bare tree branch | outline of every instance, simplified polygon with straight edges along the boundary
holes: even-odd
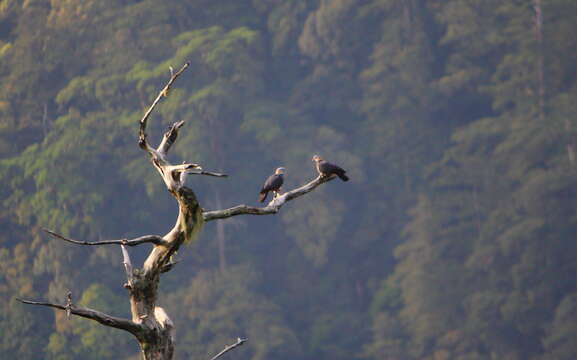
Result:
[[[206,171],[202,170],[202,168],[198,167],[200,168],[190,170],[190,171],[181,172],[180,175],[180,181],[181,185],[186,183],[186,179],[188,175],[203,175],[217,177],[228,177],[228,175],[220,173]]]
[[[75,315],[96,321],[104,325],[124,330],[129,332],[139,338],[145,330],[142,325],[135,323],[130,320],[111,316],[101,312],[87,308],[82,307],[78,307],[72,304],[70,299],[69,304],[63,305],[46,302],[40,302],[27,300],[16,298],[19,301],[25,304],[45,306],[63,310]]]
[[[125,245],[121,245],[121,248],[123,256],[123,263],[127,277],[127,284],[124,286],[130,289],[131,289],[133,285],[133,269],[130,257]]]
[[[243,344],[248,340],[246,339],[242,339],[239,337],[238,339],[237,337],[237,342],[234,344],[229,345],[224,348],[223,350],[209,360],[215,360],[226,353],[226,352],[230,351]]]
[[[218,219],[225,219],[233,216],[242,215],[265,215],[276,214],[285,203],[296,198],[306,194],[314,190],[320,185],[332,180],[336,177],[334,175],[329,177],[320,176],[308,183],[300,187],[287,192],[275,198],[265,207],[255,207],[244,205],[240,205],[230,208],[222,210],[208,211],[203,212],[203,217],[205,222]]]
[[[156,98],[153,102],[140,121],[139,142],[140,147],[146,150],[150,153],[154,151],[148,144],[146,138],[146,129],[147,121],[151,113],[158,103],[162,98],[167,96],[171,86],[178,77],[189,65],[187,61],[178,72],[174,73],[171,70],[171,76],[169,80],[162,90],[159,93]],[[181,123],[178,127],[182,126]]]
[[[195,170],[187,172],[187,174],[194,175],[203,175],[217,177],[228,177],[228,175],[227,174],[212,172],[202,170],[198,171],[193,171]]]
[[[178,130],[184,125],[184,121],[180,121],[173,124],[165,133],[162,140],[157,149],[158,152],[165,155],[176,140],[178,135]]]
[[[148,235],[132,239],[108,240],[94,242],[82,241],[71,239],[63,236],[48,229],[42,229],[46,232],[54,237],[74,244],[81,245],[107,245],[114,244],[119,245],[134,246],[145,243],[151,243],[156,245],[160,245],[164,244],[164,240],[162,237],[154,235]]]

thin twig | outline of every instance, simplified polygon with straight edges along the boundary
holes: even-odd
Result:
[[[180,173],[180,184],[184,185],[189,174],[190,175],[203,175],[217,177],[228,177],[228,175],[220,173],[211,172],[202,170],[202,168],[198,167],[197,169],[193,169],[188,171],[184,171]]]
[[[189,65],[188,61],[182,67],[179,71],[171,75],[171,77],[167,83],[164,87],[159,93],[149,108],[141,119],[140,122],[139,143],[140,147],[146,150],[149,150],[149,147],[146,141],[146,127],[147,121],[150,115],[157,104],[162,98],[168,95],[168,92],[172,84]]]
[[[226,174],[213,172],[201,170],[202,171],[191,171],[187,172],[187,174],[194,175],[203,175],[217,177],[228,177],[228,175]]]
[[[156,245],[160,245],[164,243],[164,239],[162,237],[154,235],[148,235],[132,239],[108,240],[94,242],[82,241],[71,239],[63,236],[48,229],[42,229],[46,232],[54,237],[74,244],[81,245],[107,245],[114,244],[119,245],[134,246],[145,243],[151,243]]]
[[[224,348],[223,350],[209,360],[215,360],[226,353],[226,352],[230,351],[243,344],[248,340],[246,339],[242,339],[239,337],[238,339],[237,337],[237,342],[234,344],[229,345]]]

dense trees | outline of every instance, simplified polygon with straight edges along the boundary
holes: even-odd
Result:
[[[352,181],[324,186],[273,218],[227,221],[218,226],[208,225],[198,244],[179,250],[180,265],[164,278],[162,305],[177,319],[178,358],[213,353],[239,334],[251,338],[238,357],[285,359],[573,359],[577,354],[574,343],[577,286],[574,281],[577,225],[574,202],[576,177],[575,70],[577,5],[573,0],[441,1],[410,0],[210,1],[19,1],[0,0],[0,171],[2,199],[0,249],[0,354],[31,360],[40,352],[47,359],[114,358],[105,352],[113,346],[127,359],[138,352],[135,343],[77,320],[65,321],[61,314],[31,311],[13,301],[15,295],[63,302],[66,290],[73,288],[75,299],[118,315],[128,315],[120,282],[121,257],[117,249],[83,250],[45,238],[42,227],[87,240],[162,232],[173,220],[174,206],[135,144],[136,123],[172,67],[190,60],[190,73],[161,105],[150,134],[160,134],[169,123],[184,119],[188,122],[173,157],[196,160],[230,174],[234,180],[221,182],[192,179],[201,204],[208,209],[255,201],[261,181],[278,166],[286,167],[285,187],[292,188],[315,174],[310,157],[317,152],[347,169]]]

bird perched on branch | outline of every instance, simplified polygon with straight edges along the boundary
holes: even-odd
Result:
[[[272,191],[274,195],[273,199],[277,197],[282,184],[283,186],[284,179],[283,177],[285,169],[282,166],[276,169],[275,173],[268,178],[265,182],[260,191],[258,199],[260,203],[264,202],[269,192]]]
[[[341,180],[346,182],[350,179],[345,175],[346,171],[340,167],[334,164],[328,162],[323,159],[320,156],[316,155],[311,159],[316,163],[316,168],[319,174],[326,177],[333,175],[338,176]]]

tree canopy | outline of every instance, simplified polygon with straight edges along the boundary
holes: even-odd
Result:
[[[290,190],[316,175],[311,157],[317,153],[347,169],[351,182],[335,182],[284,208],[278,217],[237,218],[207,225],[197,242],[179,250],[177,267],[162,280],[165,297],[158,300],[177,323],[178,359],[211,355],[239,335],[250,340],[236,355],[244,359],[523,359],[552,360],[577,358],[577,261],[576,163],[577,63],[577,3],[573,0],[252,0],[131,0],[0,0],[0,225],[0,358],[93,359],[137,359],[138,347],[128,336],[54,312],[23,308],[14,296],[41,298],[61,303],[69,288],[80,304],[97,307],[115,315],[128,315],[122,283],[122,257],[118,248],[80,249],[47,237],[42,228],[91,241],[163,232],[174,220],[175,205],[137,147],[138,120],[173,68],[190,61],[190,68],[158,109],[149,131],[153,137],[175,121],[186,120],[186,128],[170,156],[193,160],[231,176],[226,180],[190,179],[204,209],[224,208],[240,203],[256,204],[259,187],[278,165],[286,168],[285,187]],[[133,256],[143,258],[146,250],[137,250]]]

